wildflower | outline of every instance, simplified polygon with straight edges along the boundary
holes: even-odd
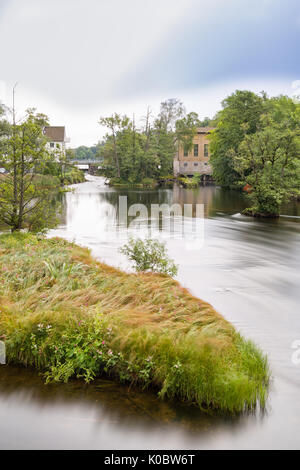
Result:
[[[109,355],[113,355],[113,353],[110,349],[108,352]]]
[[[105,345],[106,344],[105,341],[102,341],[102,344]]]

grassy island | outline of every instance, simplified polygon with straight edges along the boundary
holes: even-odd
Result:
[[[45,239],[29,234],[0,235],[0,340],[5,341],[8,362],[36,368],[45,374],[46,381],[66,381],[73,377],[82,377],[87,381],[104,374],[122,382],[126,382],[143,388],[150,387],[158,391],[160,397],[175,398],[202,408],[234,413],[265,405],[269,376],[267,360],[254,344],[242,338],[231,325],[207,303],[194,297],[169,276],[154,274],[129,274],[101,263],[92,258],[88,249],[82,248],[61,239]]]

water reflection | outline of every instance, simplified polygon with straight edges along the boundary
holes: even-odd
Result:
[[[119,196],[128,195],[128,206],[143,203],[149,210],[152,204],[205,204],[204,246],[200,249],[190,250],[184,240],[177,236],[180,232],[180,224],[184,221],[186,238],[191,235],[193,219],[187,218],[171,225],[171,233],[166,233],[163,227],[156,229],[156,235],[165,239],[171,256],[180,267],[178,279],[197,296],[211,303],[247,337],[253,339],[269,357],[273,373],[273,381],[267,416],[261,417],[259,413],[231,420],[203,415],[197,410],[174,403],[159,402],[154,394],[142,393],[103,380],[89,386],[76,381],[70,384],[45,387],[35,373],[14,371],[0,367],[0,447],[91,448],[299,448],[300,401],[300,367],[292,363],[292,343],[300,337],[300,288],[300,204],[295,201],[284,208],[282,217],[277,220],[258,220],[239,215],[246,203],[242,195],[234,191],[224,191],[213,186],[202,187],[194,190],[180,188],[143,191],[114,190],[106,187],[101,178],[90,177],[90,181],[76,187],[76,192],[64,195],[64,214],[60,228],[50,232],[50,236],[58,235],[91,248],[93,255],[107,263],[129,269],[128,262],[118,251],[131,233],[136,235],[147,232],[150,221],[146,219],[129,230],[119,224],[118,213]],[[128,217],[128,225],[133,219]]]
[[[76,379],[67,384],[51,384],[46,386],[36,372],[12,367],[1,367],[0,372],[0,412],[1,416],[0,429],[0,448],[102,448],[106,449],[139,448],[196,448],[213,433],[217,433],[227,428],[232,432],[242,426],[245,419],[251,419],[251,417],[222,418],[205,414],[194,408],[176,403],[160,401],[154,393],[140,391],[116,384],[108,380],[97,380],[89,386]]]

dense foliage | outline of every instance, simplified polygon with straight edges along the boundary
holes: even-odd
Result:
[[[100,122],[101,126],[108,128],[109,132],[106,136],[103,151],[104,161],[103,174],[115,182],[123,183],[140,183],[145,180],[165,178],[173,174],[173,159],[179,142],[186,147],[190,147],[197,128],[200,122],[196,113],[191,113],[187,115],[181,102],[173,98],[162,103],[159,115],[153,119],[149,108],[141,128],[137,128],[135,120],[118,114],[107,117],[101,117]]]
[[[84,146],[80,146],[72,150],[70,154],[70,159],[73,160],[90,160],[101,159],[102,155],[102,152],[104,144],[100,142],[99,143],[90,147]]]
[[[213,167],[213,174],[215,182],[225,187],[231,187],[238,186],[240,182],[240,175],[235,169],[232,157],[232,152],[237,152],[239,147],[246,135],[252,135],[257,131],[257,127],[264,110],[265,95],[261,96],[249,91],[237,91],[228,97],[222,102],[223,110],[218,113],[216,119],[217,125],[216,129],[211,135],[211,139],[210,146],[211,156],[210,160]]]
[[[47,161],[43,169],[40,169],[44,175],[49,175],[57,177],[59,179],[61,186],[71,184],[80,183],[85,181],[85,177],[83,171],[80,170],[72,163],[73,151],[67,148],[65,152],[60,152],[56,154],[55,159],[51,159],[51,161]]]
[[[15,119],[11,125],[6,120],[1,127],[6,127],[2,135],[0,147],[1,155],[0,160],[7,173],[2,176],[0,183],[0,221],[10,227],[13,232],[24,228],[34,231],[40,231],[47,227],[55,226],[57,219],[57,200],[53,197],[57,187],[57,180],[43,175],[46,164],[55,159],[54,155],[48,152],[46,147],[47,141],[43,133],[43,128],[47,123],[47,117],[32,110],[28,110],[25,118],[16,124]]]
[[[226,99],[223,103],[223,109],[217,116],[217,127],[211,136],[211,161],[216,182],[226,187],[247,187],[248,195],[251,205],[245,212],[249,214],[263,216],[278,216],[281,204],[289,198],[300,195],[300,104],[288,97],[282,96],[275,98],[269,98],[264,94],[258,95],[248,91],[237,91]]]
[[[43,132],[44,128],[48,123],[48,117],[31,109],[27,110],[25,117],[16,123],[14,109],[12,123],[9,122],[6,116],[9,111],[0,107],[0,166],[5,169],[5,174],[0,174],[0,223],[6,225],[13,231],[24,229],[39,232],[57,225],[59,213],[59,202],[56,196],[61,186],[84,181],[84,174],[71,164],[68,152],[64,152],[59,149],[49,152],[47,145],[47,139]]]

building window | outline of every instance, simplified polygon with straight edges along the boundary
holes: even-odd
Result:
[[[209,157],[209,144],[204,144],[204,157],[207,157],[205,158]]]
[[[54,144],[55,145],[52,141],[50,144],[51,149],[52,148],[54,148]]]
[[[186,148],[184,148],[184,157],[188,157],[188,149]]]
[[[199,148],[198,144],[195,144],[194,147],[194,157],[198,157],[199,152]]]
[[[195,168],[197,165],[198,167],[198,163],[194,163]]]
[[[189,165],[186,163],[184,163],[184,167],[187,167]]]

